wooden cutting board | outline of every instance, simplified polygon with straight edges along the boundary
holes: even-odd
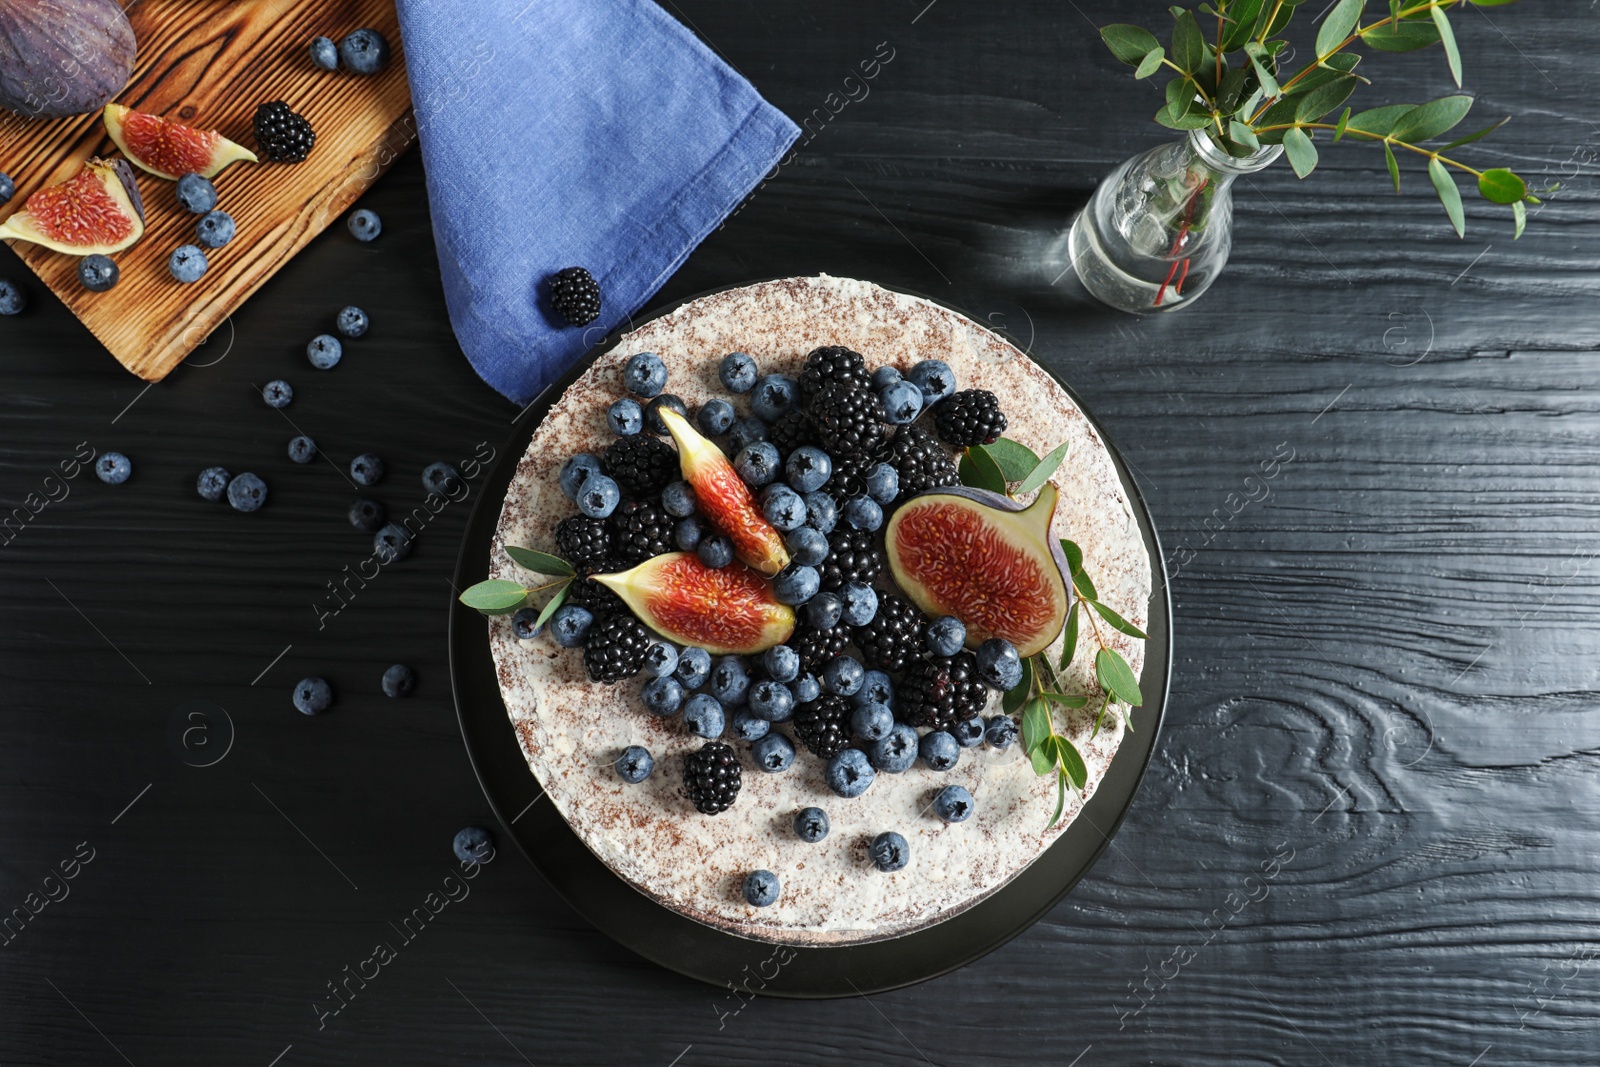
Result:
[[[196,216],[177,206],[174,183],[137,171],[146,210],[146,234],[132,247],[116,255],[121,282],[108,293],[89,293],[77,280],[78,259],[23,242],[9,243],[126,368],[145,380],[160,380],[302,247],[342,214],[416,137],[393,0],[238,0],[229,4],[188,0],[135,0],[127,9],[139,43],[135,75],[115,102],[219,132],[260,154],[251,123],[256,104],[283,99],[312,123],[317,143],[303,164],[235,163],[214,179],[222,208],[235,218],[239,233],[227,247],[207,251],[210,268],[199,282],[183,286],[171,278],[166,263],[174,248],[193,241]],[[21,207],[30,192],[76,174],[85,159],[117,155],[99,112],[49,121],[27,120],[0,111],[0,168],[15,179],[17,194],[0,211],[0,220]],[[374,76],[320,70],[309,60],[309,41],[320,34],[334,39],[365,25],[381,31],[394,52],[386,68]]]

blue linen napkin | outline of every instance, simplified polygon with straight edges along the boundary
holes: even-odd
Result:
[[[446,298],[454,332],[473,366],[488,384],[516,403],[530,401],[590,347],[647,301],[709,232],[767,175],[799,134],[796,125],[761,98],[751,85],[651,0],[397,0],[398,12]],[[548,304],[546,278],[569,266],[584,266],[597,278],[604,298],[601,317],[585,328],[568,327]]]

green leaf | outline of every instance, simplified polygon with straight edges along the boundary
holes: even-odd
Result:
[[[1400,118],[1414,109],[1414,105],[1398,104],[1363,111],[1352,116],[1348,123],[1349,129],[1387,137]]]
[[[1135,69],[1134,76],[1136,80],[1142,80],[1149,77],[1160,69],[1166,53],[1158,46],[1149,52],[1140,60]]]
[[[1077,789],[1083,789],[1087,781],[1087,769],[1083,759],[1073,743],[1065,737],[1057,736],[1055,743],[1058,760],[1063,771]]]
[[[1228,125],[1229,137],[1237,144],[1252,151],[1259,150],[1260,142],[1253,130],[1246,124],[1237,120],[1231,120]]]
[[[1034,680],[1034,669],[1031,657],[1022,661],[1023,671],[1023,676],[1019,684],[1003,694],[1002,709],[1006,714],[1013,714],[1025,704],[1031,693]]]
[[[1326,57],[1340,47],[1356,28],[1366,0],[1340,0],[1324,19],[1318,30],[1315,47],[1316,53],[1319,57]]]
[[[1160,49],[1160,44],[1153,34],[1138,26],[1127,24],[1114,24],[1100,28],[1100,35],[1107,46],[1116,58],[1129,65],[1137,65],[1154,49]]]
[[[1509,122],[1512,117],[1508,116],[1489,126],[1451,141],[1440,148],[1441,153],[1476,141],[1481,139]]]
[[[1042,698],[1034,697],[1023,708],[1021,720],[1024,749],[1031,754],[1047,741],[1052,732],[1051,724],[1047,704]]]
[[[1219,109],[1224,113],[1232,113],[1238,110],[1240,119],[1249,118],[1241,106],[1248,96],[1247,85],[1254,85],[1251,81],[1252,73],[1248,65],[1228,69],[1224,75],[1215,98]]]
[[[1017,490],[1018,495],[1026,494],[1042,487],[1057,470],[1066,456],[1069,445],[1064,441],[1044,457],[1022,481]]]
[[[1007,482],[1020,482],[1039,464],[1039,457],[1028,447],[1008,438],[1003,437],[990,444],[984,446],[999,467]]]
[[[1432,21],[1438,32],[1445,51],[1449,68],[1454,82],[1458,88],[1462,85],[1462,65],[1459,50],[1448,17],[1442,7],[1435,6],[1430,9]]]
[[[489,579],[471,586],[459,596],[459,601],[466,606],[487,615],[497,615],[510,613],[522,607],[526,601],[529,592],[519,583],[503,579]]]
[[[1400,190],[1400,174],[1397,160],[1390,144],[1386,141],[1383,146],[1386,158],[1386,165],[1389,172],[1397,195]]]
[[[1096,676],[1102,687],[1116,699],[1133,706],[1142,705],[1142,694],[1130,667],[1120,654],[1111,648],[1102,648],[1096,658]]]
[[[1267,108],[1253,125],[1262,144],[1282,144],[1288,129],[1271,130],[1267,128],[1274,126],[1285,126],[1294,122],[1297,109],[1297,101],[1291,97],[1279,101]]]
[[[1302,96],[1297,96],[1296,119],[1305,122],[1314,122],[1336,110],[1353,93],[1358,81],[1353,75],[1343,75],[1333,79]]]
[[[1520,201],[1512,205],[1514,218],[1514,240],[1518,238],[1523,234],[1526,224],[1526,205]]]
[[[1088,697],[1084,695],[1059,693],[1054,691],[1042,690],[1040,695],[1048,701],[1070,709],[1079,709],[1087,705]]]
[[[1058,796],[1054,812],[1046,827],[1046,831],[1054,827],[1059,821],[1064,810],[1065,796],[1065,771],[1057,773],[1056,783]]]
[[[1124,633],[1142,640],[1148,640],[1147,635],[1140,629],[1122,617],[1112,609],[1096,600],[1092,606],[1106,621],[1116,629]]]
[[[536,629],[541,629],[555,612],[568,598],[573,584],[569,581],[563,585],[550,599],[540,613],[536,621]]]
[[[1070,666],[1075,654],[1079,628],[1078,617],[1079,605],[1075,603],[1069,611],[1065,624],[1063,651],[1060,663],[1060,669],[1065,670]]]
[[[1294,128],[1285,132],[1283,143],[1286,155],[1294,172],[1302,179],[1312,172],[1318,161],[1318,153],[1311,140],[1302,129]]]
[[[1228,6],[1227,17],[1233,21],[1224,28],[1221,46],[1221,50],[1225,52],[1238,51],[1252,34],[1264,0],[1236,0]]]
[[[1185,116],[1194,111],[1197,101],[1193,80],[1189,76],[1173,77],[1165,87],[1166,109],[1169,114],[1175,117]]]
[[[1059,543],[1068,562],[1070,571],[1075,574],[1083,570],[1083,562],[1082,551],[1076,543],[1068,539],[1062,538]]]
[[[1338,143],[1344,136],[1351,113],[1351,109],[1346,106],[1336,126],[1333,139],[1333,143]]]
[[[1459,189],[1444,164],[1435,158],[1430,159],[1428,169],[1430,178],[1459,237],[1464,237],[1465,227],[1463,205]]]
[[[1480,177],[1478,183],[1480,194],[1486,199],[1498,204],[1513,204],[1521,202],[1527,195],[1528,191],[1525,181],[1509,169],[1501,168],[1494,168],[1484,172]]]
[[[1321,64],[1314,60],[1303,67],[1289,81],[1294,82],[1293,86],[1285,88],[1285,96],[1298,96],[1315,90],[1353,71],[1362,59],[1359,54],[1346,52],[1328,56]]]
[[[959,463],[958,474],[963,485],[989,490],[1005,496],[1007,491],[1006,480],[997,463],[984,446],[974,445],[967,449]]]
[[[1154,116],[1154,120],[1159,124],[1165,127],[1176,130],[1186,130],[1199,129],[1209,125],[1211,120],[1209,115],[1204,113],[1190,113],[1174,115],[1171,111],[1171,105],[1164,105]]]
[[[1245,51],[1260,82],[1262,92],[1269,97],[1274,97],[1280,95],[1280,86],[1266,62],[1270,58],[1261,45],[1252,42],[1245,46]]]
[[[569,563],[556,556],[512,545],[505,545],[505,552],[519,566],[534,573],[559,576],[572,576],[576,574],[575,568]]]
[[[1395,140],[1410,143],[1420,142],[1443,134],[1463,120],[1474,103],[1472,96],[1455,95],[1445,97],[1417,106],[1397,121],[1390,134]]]
[[[1091,601],[1097,599],[1097,593],[1092,581],[1085,571],[1079,570],[1073,574],[1073,583],[1080,596]]]
[[[1391,52],[1409,52],[1430,46],[1440,40],[1439,31],[1433,23],[1403,20],[1397,23],[1391,22],[1362,33],[1362,43],[1379,50]]]
[[[1173,62],[1186,73],[1194,73],[1207,59],[1207,47],[1193,12],[1183,9],[1175,18],[1171,48]]]

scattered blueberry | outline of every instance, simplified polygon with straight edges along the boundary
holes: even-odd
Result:
[[[9,279],[0,278],[0,315],[10,316],[19,314],[26,307],[27,301],[26,291]]]
[[[881,391],[893,384],[903,380],[902,374],[895,366],[885,365],[874,370],[871,376],[871,387],[875,390]]]
[[[774,681],[786,683],[792,681],[799,676],[801,663],[798,653],[789,646],[780,644],[766,651],[762,658],[762,666],[768,678]]]
[[[883,512],[881,506],[869,496],[853,497],[845,503],[842,514],[846,522],[856,529],[872,532],[879,529],[883,522]]]
[[[793,562],[804,566],[819,567],[827,557],[830,547],[826,536],[811,526],[802,526],[785,535],[785,544]]]
[[[772,580],[772,594],[781,603],[789,605],[801,605],[817,595],[820,588],[821,578],[817,568],[791,563]]]
[[[600,460],[591,454],[577,454],[566,460],[559,472],[559,483],[564,494],[571,500],[576,501],[581,487],[590,476],[601,474],[602,468]]]
[[[354,306],[345,306],[336,317],[336,329],[344,337],[353,339],[363,337],[369,328],[369,319],[367,315],[361,308]]]
[[[907,377],[923,393],[923,406],[929,407],[946,398],[955,392],[956,380],[951,368],[945,362],[937,360],[926,360],[914,365]]]
[[[948,615],[938,617],[928,625],[925,637],[928,650],[932,655],[939,657],[948,657],[956,655],[964,645],[966,637],[966,628],[960,619]]]
[[[862,685],[850,699],[854,706],[876,703],[893,708],[893,684],[888,674],[881,670],[868,670],[864,675]]]
[[[676,395],[663,393],[653,399],[645,406],[644,413],[645,429],[658,436],[668,436],[669,430],[660,413],[662,408],[669,408],[687,420],[687,407],[684,401]]]
[[[974,802],[970,793],[965,787],[958,785],[945,786],[936,796],[933,805],[934,812],[944,821],[948,823],[963,822],[971,816],[974,810]]]
[[[775,483],[766,487],[762,494],[762,508],[764,516],[773,527],[781,532],[788,532],[801,528],[806,516],[806,507],[803,500],[793,489],[782,483]]]
[[[782,682],[770,680],[758,680],[749,687],[747,699],[750,712],[763,720],[773,723],[788,721],[793,718],[794,700],[791,690]]]
[[[699,693],[691,696],[684,706],[684,719],[691,733],[703,738],[713,739],[722,736],[726,725],[726,715],[724,705],[710,694]]]
[[[886,506],[893,502],[899,494],[899,476],[897,471],[891,464],[881,462],[869,472],[865,479],[869,495],[878,505]]]
[[[221,210],[212,210],[203,215],[196,223],[196,239],[200,245],[210,249],[225,247],[236,235],[236,222],[228,212]]]
[[[317,36],[312,41],[309,49],[310,57],[315,66],[327,71],[334,71],[338,69],[339,56],[337,47],[332,40],[324,36]]]
[[[202,470],[197,478],[196,488],[198,493],[203,499],[214,502],[221,500],[226,493],[231,474],[224,468],[217,465]]]
[[[633,394],[647,399],[656,397],[664,389],[668,376],[667,368],[659,356],[651,352],[643,352],[631,356],[625,364],[622,375],[625,388]]]
[[[982,716],[975,716],[969,719],[955,724],[950,731],[960,747],[967,748],[977,747],[983,743],[985,735],[986,723]]]
[[[750,391],[756,384],[758,372],[755,362],[749,355],[741,352],[733,352],[724,357],[719,366],[719,379],[724,387],[736,394],[742,394]]]
[[[680,480],[669,484],[661,493],[661,505],[670,517],[685,518],[696,512],[696,498],[693,488],[685,481]]]
[[[838,594],[831,592],[822,592],[810,599],[805,606],[807,620],[814,628],[824,630],[831,629],[838,625],[842,617],[843,604]]]
[[[293,398],[293,389],[286,381],[279,379],[268,382],[262,390],[262,396],[265,403],[276,409],[283,409],[291,403]]]
[[[759,441],[740,450],[735,457],[734,464],[736,471],[749,486],[756,488],[764,486],[773,481],[777,474],[780,464],[780,457],[777,447],[768,441]]]
[[[592,613],[580,605],[565,604],[554,613],[549,621],[551,636],[558,646],[569,648],[581,645],[594,621]]]
[[[212,182],[198,173],[190,173],[184,175],[177,181],[175,189],[176,199],[181,207],[193,214],[204,214],[216,208],[218,201],[218,195]]]
[[[398,523],[390,522],[376,532],[373,539],[374,553],[382,564],[403,560],[409,556],[413,547],[413,538],[408,529]]]
[[[754,907],[768,907],[778,900],[780,893],[779,879],[772,872],[764,870],[756,870],[747,875],[743,885],[743,894],[747,902]]]
[[[728,430],[729,449],[736,453],[757,443],[767,440],[769,431],[767,424],[762,420],[753,416],[737,420]]]
[[[716,661],[710,673],[710,693],[726,706],[736,706],[743,702],[751,680],[740,656],[724,656]]]
[[[306,715],[317,715],[327,710],[333,702],[333,692],[328,682],[318,677],[308,677],[299,681],[294,688],[292,697],[295,708]]]
[[[516,611],[512,617],[512,626],[515,637],[521,640],[530,640],[535,638],[544,631],[539,622],[540,609],[532,607],[524,607]]]
[[[585,482],[576,500],[580,513],[590,518],[606,518],[613,512],[620,502],[620,488],[614,480],[604,474],[593,474]]]
[[[679,655],[675,646],[663,641],[652,642],[646,652],[644,671],[652,678],[663,678],[674,674],[679,662]]]
[[[383,34],[371,28],[360,28],[345,36],[339,43],[339,57],[346,69],[360,75],[372,75],[381,70],[387,63],[390,53],[390,46]]]
[[[444,461],[437,461],[427,465],[421,473],[421,482],[426,493],[435,495],[448,496],[456,489],[464,486],[460,473],[454,465]]]
[[[807,525],[825,535],[832,532],[837,525],[838,517],[837,503],[831,495],[822,490],[804,495],[808,512]]]
[[[988,722],[985,732],[985,737],[989,744],[995,748],[1001,750],[1008,748],[1016,739],[1018,735],[1018,728],[1015,719],[1006,715],[992,717]]]
[[[697,546],[697,555],[702,564],[709,568],[718,569],[728,566],[734,561],[734,551],[731,541],[723,535],[714,535],[702,539]]]
[[[859,661],[849,655],[840,655],[829,661],[823,669],[822,681],[824,686],[829,692],[842,696],[850,696],[860,690],[864,680],[864,669]]]
[[[95,465],[95,472],[98,478],[106,484],[117,485],[125,483],[131,475],[132,469],[130,460],[121,452],[109,451],[99,455]]]
[[[389,698],[402,698],[407,696],[415,689],[415,672],[406,664],[394,664],[385,670],[381,682],[383,691]]]
[[[904,723],[896,723],[888,735],[875,743],[869,751],[872,764],[876,769],[889,773],[901,773],[911,768],[918,754],[919,737],[915,729]]]
[[[805,445],[795,449],[788,458],[785,469],[789,485],[798,493],[810,493],[818,491],[827,483],[833,472],[833,462],[828,454],[815,446]]]
[[[385,471],[384,464],[380,457],[370,453],[364,453],[354,458],[351,462],[349,467],[351,478],[359,485],[371,487],[383,479]]]
[[[101,254],[94,254],[82,258],[78,265],[78,276],[81,284],[91,292],[106,292],[117,284],[120,274],[117,264],[108,256]]]
[[[897,832],[889,831],[880,834],[874,838],[869,849],[869,853],[877,869],[887,873],[900,870],[908,865],[910,857],[909,846],[905,838]]]
[[[169,258],[168,265],[171,276],[180,283],[189,284],[198,281],[206,272],[208,264],[204,251],[196,245],[186,244],[176,249]]]
[[[893,713],[886,705],[879,703],[870,703],[854,708],[851,717],[851,731],[856,737],[869,741],[877,741],[888,736],[894,725]]]
[[[915,384],[908,381],[897,381],[884,388],[880,394],[880,401],[885,421],[893,425],[907,425],[915,421],[922,411],[925,403],[923,391]]]
[[[795,815],[794,822],[795,833],[803,841],[809,843],[818,843],[827,836],[830,828],[828,817],[822,809],[813,806],[804,808]]]
[[[495,852],[494,837],[486,830],[480,827],[470,826],[458,832],[453,839],[452,846],[453,852],[459,861],[465,864],[481,864],[490,862],[494,857]]]
[[[1023,665],[1017,650],[1011,643],[997,636],[984,641],[978,648],[975,655],[977,678],[989,687],[1005,691],[1010,690],[1022,681]]]
[[[806,672],[789,685],[797,704],[810,703],[818,699],[822,692],[820,681],[812,674]]]
[[[795,749],[793,743],[781,733],[770,732],[765,736],[759,739],[752,745],[752,755],[764,771],[775,773],[785,771],[792,765],[795,757]]]
[[[705,684],[709,677],[712,667],[711,657],[706,650],[696,647],[688,647],[679,654],[675,675],[687,689],[696,689]]]
[[[316,444],[308,435],[298,435],[291,439],[288,445],[288,456],[294,462],[300,464],[310,463],[316,458],[318,451]]]
[[[704,520],[697,516],[690,516],[680,520],[675,524],[673,533],[675,546],[682,551],[689,552],[697,549],[708,528]]]
[[[922,737],[919,746],[919,754],[927,766],[934,771],[947,771],[956,766],[960,755],[960,747],[953,736],[947,731],[940,730],[931,732]]]
[[[641,699],[647,711],[659,717],[668,717],[674,715],[684,706],[684,691],[680,682],[674,677],[666,676],[653,678],[644,685],[641,692]]]
[[[230,505],[236,510],[242,512],[255,512],[265,503],[269,490],[261,477],[249,472],[245,472],[231,479],[228,484],[226,494]]]
[[[386,520],[386,512],[382,504],[369,498],[359,498],[348,508],[348,518],[352,526],[364,532],[373,532],[383,526]]]
[[[830,759],[825,767],[825,779],[830,789],[839,796],[847,798],[857,797],[866,792],[875,779],[875,771],[866,754],[856,748],[846,748]]]
[[[781,374],[770,374],[757,381],[751,397],[751,407],[755,415],[770,423],[797,406],[800,397],[797,380]]]
[[[352,213],[347,220],[348,229],[355,238],[364,242],[369,242],[377,238],[382,230],[381,220],[376,213],[368,209],[362,208]]]
[[[843,606],[842,615],[844,622],[855,627],[865,626],[872,622],[878,612],[879,600],[877,593],[872,587],[856,582],[849,582],[840,587],[839,594]]]
[[[615,765],[618,774],[627,784],[639,784],[646,780],[653,770],[654,760],[650,753],[643,746],[628,746],[618,758]]]
[[[696,417],[697,425],[706,436],[716,436],[727,432],[735,421],[736,413],[731,403],[721,398],[716,398],[707,401],[702,405]]]
[[[342,346],[338,339],[330,335],[324,334],[315,337],[308,343],[306,351],[308,360],[316,369],[325,370],[331,369],[339,363],[342,357]]]
[[[771,726],[769,722],[754,715],[748,707],[741,707],[735,711],[731,721],[731,731],[739,739],[748,742],[753,742],[770,733]]]
[[[14,180],[6,173],[0,171],[0,206],[9,201],[14,195],[15,189]]]

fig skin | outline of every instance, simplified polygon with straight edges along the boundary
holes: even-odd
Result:
[[[0,106],[24,117],[47,119],[94,112],[116,96],[132,76],[136,54],[136,39],[131,24],[117,0],[0,0]]]

